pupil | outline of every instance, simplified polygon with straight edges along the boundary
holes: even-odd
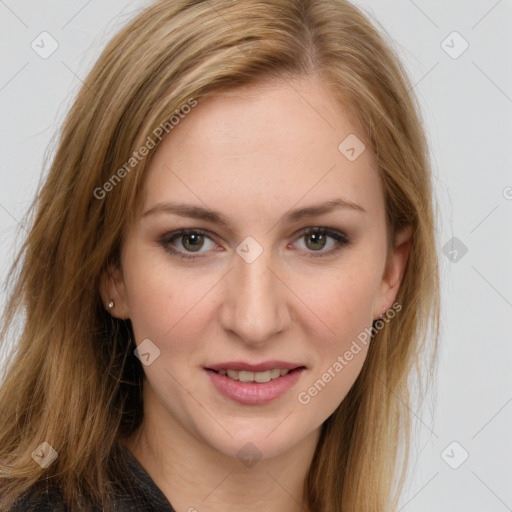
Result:
[[[309,235],[314,241],[316,238],[316,243],[315,241],[312,243],[316,244],[320,243],[320,247],[315,247],[321,249],[323,246],[321,242],[324,241],[324,236],[323,234],[314,233]]]
[[[187,234],[184,238],[185,241],[184,246],[187,248],[196,249],[200,248],[199,241],[200,243],[202,235],[192,234],[188,235]],[[189,241],[191,239],[195,239],[195,243],[193,240],[192,245],[188,243],[188,239]],[[191,246],[192,247],[188,247],[186,246]]]
[[[196,249],[200,248],[201,239],[203,235],[191,234],[185,236],[184,239],[186,241],[183,245],[189,249]],[[308,235],[311,240],[313,240],[314,249],[320,249],[323,247],[325,240],[325,235],[316,233]],[[190,239],[193,242],[189,243]]]

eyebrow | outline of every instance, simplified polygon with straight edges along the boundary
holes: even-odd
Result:
[[[180,216],[194,218],[218,224],[230,228],[230,223],[219,211],[208,208],[192,205],[186,203],[166,202],[158,203],[145,212],[141,217],[145,217],[159,213],[174,214]],[[366,213],[366,210],[360,205],[350,201],[338,198],[321,203],[289,211],[280,218],[280,222],[296,222],[304,218],[326,214],[338,209],[346,209]]]

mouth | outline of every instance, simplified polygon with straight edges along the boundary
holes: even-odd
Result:
[[[269,361],[261,364],[252,364],[241,362],[221,363],[204,368],[216,390],[225,397],[231,400],[242,404],[251,405],[265,404],[282,396],[297,384],[303,372],[307,370],[306,365],[277,361]]]
[[[296,372],[305,368],[305,366],[299,366],[293,369],[283,368],[275,368],[263,371],[254,371],[231,369],[221,369],[217,370],[210,368],[206,368],[206,370],[214,372],[222,376],[224,376],[236,381],[244,382],[267,383],[278,379],[291,373]]]

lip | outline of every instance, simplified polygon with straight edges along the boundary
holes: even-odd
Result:
[[[278,378],[265,383],[249,382],[241,382],[212,371],[216,368],[203,368],[211,380],[215,388],[224,396],[238,403],[249,405],[254,405],[265,404],[282,396],[294,386],[300,378],[306,367],[297,365],[287,374]],[[223,365],[215,365],[222,369],[238,369],[248,371],[263,371],[274,368],[286,368],[285,366],[279,365],[269,366],[267,362],[260,365],[250,365],[246,364],[245,368],[238,366],[230,368]],[[263,368],[263,370],[254,370],[251,368]]]
[[[305,364],[273,360],[270,361],[266,361],[261,363],[253,364],[241,361],[235,361],[216,364],[206,366],[205,369],[210,369],[218,371],[223,369],[228,370],[235,370],[259,372],[278,368],[281,369],[286,369],[293,370],[301,367],[305,367]]]

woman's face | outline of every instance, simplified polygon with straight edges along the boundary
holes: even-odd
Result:
[[[362,146],[363,135],[352,125],[343,109],[321,83],[312,78],[290,83],[285,82],[253,86],[204,100],[161,141],[147,172],[143,205],[136,222],[127,233],[122,250],[121,271],[115,271],[106,288],[105,300],[115,299],[114,316],[131,319],[146,378],[144,386],[145,417],[166,434],[189,436],[220,453],[234,457],[250,445],[262,457],[273,457],[317,435],[321,425],[341,403],[360,371],[368,351],[368,332],[376,318],[393,305],[407,255],[407,244],[399,240],[399,246],[386,263],[386,228],[383,190],[370,151]],[[192,230],[186,235],[175,233],[180,229]]]

